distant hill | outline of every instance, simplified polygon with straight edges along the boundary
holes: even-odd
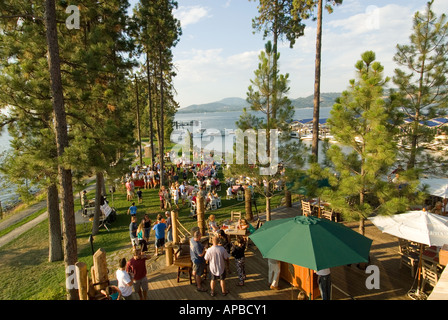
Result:
[[[249,106],[245,99],[239,98],[233,97],[235,98],[226,98],[220,101],[203,104],[198,105],[196,104],[178,110],[178,113],[192,113],[215,112],[221,112],[240,111],[244,108]]]
[[[245,99],[234,97],[230,98],[226,98],[219,101],[203,104],[195,104],[178,110],[178,113],[192,113],[215,112],[219,112],[242,111],[244,107],[250,109],[250,106]],[[292,99],[291,101],[294,108],[312,108],[314,96],[310,94],[310,96],[303,98]],[[335,99],[340,96],[340,93],[321,93],[321,107],[331,107],[335,103]]]
[[[340,97],[341,93],[321,93],[320,96],[320,106],[323,107],[332,107],[335,102],[336,98]],[[314,95],[310,95],[310,96],[303,98],[299,98],[292,100],[291,99],[292,105],[296,108],[312,108],[314,105],[313,101],[314,99]]]

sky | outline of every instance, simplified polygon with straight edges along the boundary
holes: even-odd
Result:
[[[258,55],[270,37],[263,39],[263,34],[252,30],[252,19],[258,16],[258,1],[240,0],[178,0],[178,8],[174,13],[175,17],[181,21],[182,35],[178,44],[173,48],[174,64],[177,74],[174,80],[174,86],[177,93],[175,97],[181,108],[194,104],[201,104],[213,102],[230,97],[245,98],[251,80],[258,65]],[[355,78],[354,66],[364,51],[371,50],[376,53],[376,58],[385,68],[384,75],[393,77],[393,71],[397,66],[393,60],[397,44],[408,44],[412,28],[412,18],[416,11],[425,11],[426,1],[418,0],[398,0],[394,1],[376,0],[344,0],[342,5],[335,7],[333,13],[324,12],[323,20],[321,92],[341,92],[347,88],[350,79]],[[294,99],[313,95],[314,80],[316,22],[307,19],[304,36],[297,39],[294,48],[289,48],[289,42],[280,42],[279,47],[280,56],[279,65],[280,74],[288,73],[290,81],[289,99]],[[434,0],[433,11],[438,15],[448,12],[448,0]]]

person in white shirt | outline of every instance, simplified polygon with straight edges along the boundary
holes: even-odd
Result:
[[[211,296],[215,296],[216,280],[220,280],[220,284],[222,292],[224,296],[229,293],[226,288],[225,280],[226,278],[226,262],[231,257],[224,247],[219,245],[219,237],[215,236],[212,241],[213,241],[213,246],[207,250],[204,259],[209,262],[209,267],[211,275],[211,283],[210,281],[211,293],[210,291]]]
[[[119,260],[119,267],[116,272],[116,278],[118,282],[118,287],[121,292],[122,297],[126,300],[135,300],[135,298],[133,292],[133,283],[130,275],[125,271],[126,264],[126,260],[127,259],[123,258]]]

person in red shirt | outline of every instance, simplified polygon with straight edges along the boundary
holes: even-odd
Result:
[[[147,300],[148,284],[146,262],[150,257],[147,255],[143,255],[140,248],[137,247],[133,249],[133,257],[128,262],[126,266],[126,271],[132,276],[133,282],[134,291],[139,294],[140,300]]]

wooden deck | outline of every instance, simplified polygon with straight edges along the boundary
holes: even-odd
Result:
[[[226,280],[227,288],[230,292],[227,296],[221,296],[219,284],[217,286],[217,295],[212,298],[208,292],[197,292],[195,285],[190,284],[187,275],[182,275],[179,283],[177,283],[177,269],[173,266],[163,268],[149,274],[148,275],[150,289],[148,295],[148,299],[153,300],[281,300],[296,300],[299,289],[282,280],[280,282],[280,290],[270,290],[267,279],[267,260],[263,258],[254,245],[246,251],[246,268],[247,278],[243,287],[236,286],[237,280],[236,268],[232,257],[230,261],[231,273]],[[333,300],[410,300],[407,294],[410,289],[416,287],[416,280],[412,278],[410,270],[405,267],[399,269],[398,243],[397,238],[382,233],[370,222],[366,221],[365,235],[373,240],[371,251],[371,264],[378,266],[380,273],[380,289],[367,289],[366,280],[371,275],[360,269],[355,265],[331,268],[333,289],[332,294]],[[291,217],[301,213],[297,207],[290,208],[282,207],[272,212],[272,219]],[[349,227],[357,229],[359,223],[344,223]],[[209,289],[208,279],[205,286]]]

